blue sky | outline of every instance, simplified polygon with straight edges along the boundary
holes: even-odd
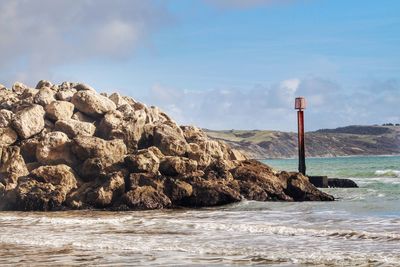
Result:
[[[400,102],[400,15],[400,1],[390,0],[374,1],[368,0],[228,0],[108,1],[104,0],[60,1],[41,0],[33,1],[1,1],[0,9],[4,15],[0,19],[1,83],[9,85],[17,79],[33,86],[40,79],[48,79],[58,83],[67,80],[88,82],[100,91],[118,91],[151,105],[158,105],[182,124],[192,124],[215,129],[263,129],[296,130],[296,115],[293,109],[293,99],[300,94],[308,99],[306,128],[310,130],[354,124],[378,124],[386,122],[400,123],[400,113],[397,107]]]

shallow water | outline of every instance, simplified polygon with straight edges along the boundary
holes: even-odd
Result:
[[[112,212],[86,211],[39,213],[0,212],[0,264],[75,265],[97,264],[138,265],[241,265],[248,264],[286,266],[311,265],[323,265],[396,266],[400,265],[400,179],[395,172],[378,173],[378,170],[400,170],[400,157],[376,157],[368,158],[313,159],[308,161],[309,171],[332,176],[354,178],[361,188],[355,189],[325,189],[329,193],[334,195],[340,200],[333,202],[311,202],[295,203],[246,201],[236,204],[223,207],[197,210],[176,210],[133,212]],[[292,160],[274,160],[266,162],[277,168],[296,169],[296,162]]]

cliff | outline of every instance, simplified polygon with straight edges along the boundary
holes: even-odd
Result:
[[[320,191],[309,182],[308,178],[298,173],[276,172],[267,166],[254,160],[249,160],[241,153],[222,142],[210,139],[203,131],[193,126],[179,126],[166,114],[156,107],[149,107],[131,98],[116,94],[100,94],[93,88],[85,84],[67,82],[57,85],[41,80],[34,89],[18,82],[8,89],[0,85],[0,210],[27,210],[100,209],[127,210],[214,206],[236,202],[244,199],[264,201],[270,200],[293,201],[318,200],[333,200],[333,197]]]
[[[323,129],[305,134],[306,152],[306,156],[317,157],[351,156],[358,155],[395,155],[400,154],[400,126],[348,126],[335,129]],[[220,140],[225,142],[249,156],[251,158],[261,159],[266,158],[290,158],[297,157],[297,133],[290,132],[270,131],[252,130],[248,131],[244,130],[235,130],[219,131],[205,130],[208,136],[216,140]]]

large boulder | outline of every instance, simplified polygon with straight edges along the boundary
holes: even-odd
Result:
[[[172,205],[171,201],[162,191],[158,191],[154,188],[150,186],[141,186],[136,188],[125,193],[122,198],[124,203],[130,208],[136,210],[160,209],[167,208]]]
[[[74,171],[69,167],[65,165],[58,165],[54,166],[42,166],[32,171],[29,177],[22,178],[15,190],[16,194],[15,209],[27,211],[28,210],[40,210],[44,211],[61,209],[63,204],[66,199],[68,193],[72,190],[77,187],[77,180]]]
[[[126,146],[122,140],[104,140],[97,137],[79,136],[74,139],[73,150],[78,158],[84,160],[88,158],[101,158],[108,157],[113,158],[115,162],[123,161],[127,151]]]
[[[99,116],[104,114],[109,111],[116,109],[116,104],[108,98],[89,90],[81,90],[74,94],[71,101],[78,110],[88,115],[93,116]]]
[[[118,110],[114,110],[107,113],[101,121],[98,128],[98,135],[105,139],[121,139],[127,144],[128,150],[131,153],[137,150],[139,142],[143,135],[144,128],[146,120],[146,114],[143,110],[133,111],[128,114],[125,114]]]
[[[72,103],[65,101],[54,101],[45,106],[46,115],[48,118],[55,121],[60,120],[67,120],[71,118],[73,114],[74,109],[74,105]]]
[[[14,117],[12,121],[12,126],[16,131],[21,138],[24,139],[30,138],[32,136],[39,133],[44,129],[45,123],[44,118],[45,112],[42,106],[38,105],[32,105],[17,112]]]
[[[167,176],[173,176],[189,174],[196,171],[197,169],[197,162],[193,160],[187,158],[174,156],[166,156],[161,160],[159,169],[161,173]]]
[[[96,128],[93,123],[77,121],[77,120],[70,119],[66,119],[64,120],[58,120],[55,124],[55,130],[60,131],[65,133],[69,136],[68,137],[72,138],[76,136],[93,136],[96,130]]]
[[[173,127],[176,125],[172,124],[163,124],[155,126],[153,130],[153,141],[154,145],[158,147],[164,155],[173,156],[184,156],[187,152],[189,147],[183,135],[182,130],[178,127]]]
[[[140,150],[135,154],[131,154],[126,157],[125,158],[125,163],[128,168],[131,172],[139,172],[137,173],[143,172],[154,173],[155,175],[158,171],[160,162],[160,158],[159,157],[161,152],[160,151],[156,152],[153,150],[158,150],[157,148],[153,147],[153,149],[146,149]]]
[[[45,106],[56,100],[55,97],[55,91],[47,87],[44,87],[39,90],[39,91],[34,97],[34,103],[44,106]]]
[[[41,141],[36,144],[36,157],[37,161],[43,164],[62,164],[60,163],[66,164],[70,166],[74,166],[77,161],[71,150],[72,146],[72,142],[64,132],[51,132],[46,134]]]

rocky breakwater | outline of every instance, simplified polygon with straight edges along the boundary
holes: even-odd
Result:
[[[333,200],[333,197],[320,191],[299,173],[275,172],[269,167],[257,161],[246,159],[242,154],[219,141],[211,140],[198,128],[191,126],[178,126],[171,118],[156,107],[149,107],[130,98],[114,93],[110,95],[97,93],[93,88],[85,84],[65,82],[56,86],[48,81],[40,81],[34,89],[17,82],[9,90],[0,84],[0,210],[43,210],[84,209],[90,208],[124,210],[135,209],[155,209],[181,207],[199,207],[221,205],[236,202],[244,199],[266,201],[272,200],[283,201]]]

